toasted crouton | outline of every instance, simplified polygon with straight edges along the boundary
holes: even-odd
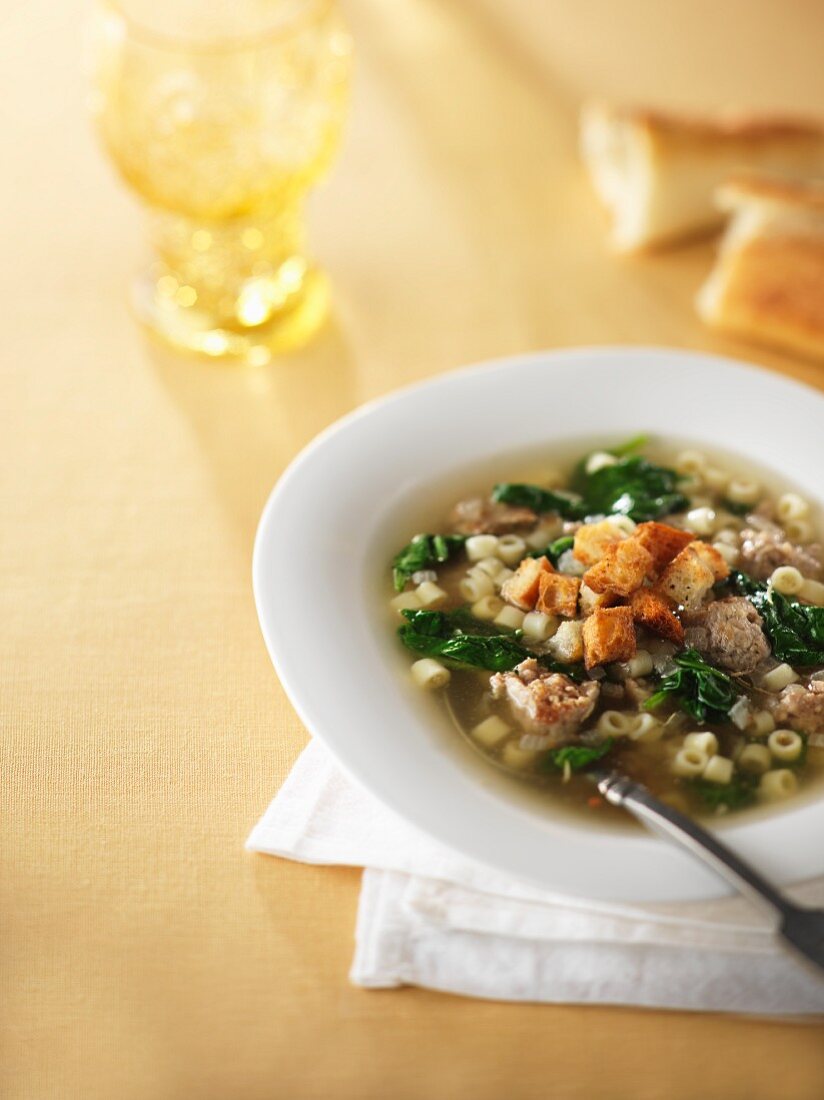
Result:
[[[695,548],[700,544],[691,541],[667,566],[655,587],[660,594],[687,609],[693,609],[700,605],[705,595],[709,592],[716,580],[714,568],[706,561],[707,555]]]
[[[698,556],[712,571],[716,582],[726,579],[730,572],[729,564],[721,554],[710,544],[696,539],[691,545]]]
[[[607,519],[598,523],[582,525],[575,534],[572,551],[575,558],[586,565],[591,566],[601,560],[608,549],[627,536],[614,524]]]
[[[548,643],[549,652],[555,659],[565,663],[573,663],[581,660],[583,656],[582,629],[583,624],[577,620],[569,620],[561,623],[558,629]]]
[[[582,636],[585,667],[589,670],[597,665],[619,661],[627,661],[636,654],[636,639],[631,608],[626,606],[595,610],[584,622]]]
[[[596,593],[610,593],[620,596],[627,596],[640,587],[647,576],[651,574],[653,566],[653,559],[651,555],[639,541],[632,537],[617,543],[608,549],[603,558],[584,574],[584,583]]]
[[[680,646],[684,641],[684,629],[680,621],[674,613],[670,602],[660,594],[647,588],[642,588],[633,594],[630,605],[634,621],[656,634]]]
[[[619,597],[614,594],[609,592],[603,593],[595,593],[589,586],[582,582],[579,594],[579,606],[580,612],[584,615],[588,615],[597,608],[611,606],[619,600]]]
[[[501,589],[501,595],[503,599],[524,611],[529,611],[534,608],[538,596],[540,579],[542,575],[555,573],[554,568],[546,557],[536,558],[525,558],[521,561],[515,574],[504,583]]]
[[[539,592],[535,609],[540,612],[550,615],[556,615],[566,618],[574,618],[577,611],[578,596],[581,584],[580,578],[558,573],[542,573],[539,579]]]
[[[660,572],[683,549],[693,540],[693,534],[668,525],[650,521],[638,525],[633,537],[639,540],[653,557],[655,571]]]

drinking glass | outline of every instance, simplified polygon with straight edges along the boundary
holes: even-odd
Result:
[[[351,43],[334,0],[98,0],[91,22],[92,109],[103,143],[123,179],[148,205],[154,260],[131,287],[136,316],[153,332],[175,347],[212,356],[264,362],[271,353],[304,344],[324,320],[327,302],[326,280],[305,254],[303,208],[309,188],[325,173],[336,150],[347,100]]]

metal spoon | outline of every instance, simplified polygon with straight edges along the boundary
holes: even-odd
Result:
[[[677,844],[713,870],[743,895],[778,917],[777,933],[798,953],[821,973],[824,969],[824,910],[805,908],[792,903],[757,872],[712,835],[683,814],[655,798],[646,787],[617,772],[604,769],[591,769],[586,773],[609,803],[626,809],[650,830]]]

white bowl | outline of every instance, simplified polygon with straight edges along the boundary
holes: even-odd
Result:
[[[479,467],[494,480],[492,458],[538,447],[625,437],[645,431],[720,447],[774,470],[817,500],[824,452],[824,396],[771,373],[719,358],[656,348],[598,348],[535,354],[460,370],[366,405],[326,430],[298,456],[277,484],[263,512],[254,550],[254,591],[264,637],[282,684],[307,730],[327,744],[348,774],[410,823],[479,862],[561,892],[595,898],[658,901],[700,899],[725,893],[720,881],[680,851],[640,830],[590,827],[494,769],[446,724],[436,702],[409,685],[409,656],[401,653],[387,608],[389,558],[434,508],[456,498],[462,477],[477,483]],[[776,882],[786,883],[824,872],[824,798],[812,798],[766,815],[720,823],[717,831],[733,848]]]

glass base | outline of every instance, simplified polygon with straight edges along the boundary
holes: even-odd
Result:
[[[222,308],[219,315],[200,306],[192,286],[182,285],[167,272],[159,273],[157,268],[137,278],[132,286],[131,303],[138,320],[155,336],[177,350],[210,358],[228,360],[262,366],[274,355],[303,347],[321,327],[327,315],[329,295],[327,279],[321,271],[296,258],[289,261],[276,273],[248,280],[235,300]]]

